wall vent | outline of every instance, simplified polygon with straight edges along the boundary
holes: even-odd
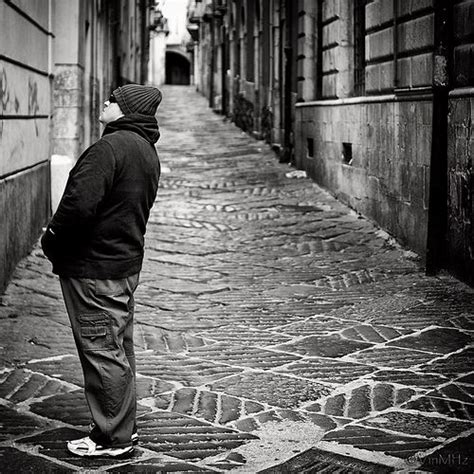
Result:
[[[352,163],[352,143],[348,143],[344,142],[342,144],[342,155],[343,163],[349,165],[353,164]]]
[[[314,139],[312,138],[307,138],[307,153],[308,157],[314,157]]]

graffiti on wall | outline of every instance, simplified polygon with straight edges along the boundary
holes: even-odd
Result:
[[[1,69],[0,76],[0,113],[2,116],[6,109],[9,101],[9,93],[7,85],[7,76],[4,68]],[[3,117],[0,121],[0,139],[3,134]]]
[[[30,77],[28,80],[28,115],[33,116],[37,115],[40,109],[38,101],[38,87],[37,82]],[[36,136],[40,135],[39,134],[37,123],[34,119]]]
[[[13,109],[17,114],[20,109],[20,103],[16,95],[12,98],[10,93],[8,79],[6,71],[3,67],[0,73],[0,95],[1,113],[4,115],[9,106],[13,105]]]
[[[4,68],[3,67],[0,73],[0,101],[2,114],[7,107],[10,100],[10,97],[8,89],[8,82],[6,72]]]

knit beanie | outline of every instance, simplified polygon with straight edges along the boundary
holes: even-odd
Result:
[[[134,84],[129,84],[119,87],[112,92],[122,112],[126,115],[134,113],[151,116],[155,116],[158,106],[162,99],[162,94],[156,87]]]

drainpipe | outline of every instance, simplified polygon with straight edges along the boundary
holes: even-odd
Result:
[[[448,109],[449,79],[451,54],[452,6],[443,0],[434,0],[434,23],[433,90],[432,140],[429,197],[427,243],[426,266],[426,275],[433,275],[446,266],[446,242],[448,211],[447,203],[448,199],[447,182],[448,173],[447,152]]]
[[[120,43],[120,19],[119,6],[111,2],[109,11],[111,19],[110,25],[111,29],[111,35],[113,39],[112,46],[112,52],[111,52],[113,68],[111,82],[111,88],[112,90],[122,85],[121,80],[121,73],[120,56],[119,58],[120,51],[119,47]]]
[[[221,63],[221,80],[222,102],[222,114],[227,117],[227,90],[226,86],[227,68],[227,57],[228,53],[227,48],[228,42],[227,31],[224,25],[222,28],[222,43],[221,50],[222,48]]]
[[[292,68],[292,60],[293,54],[291,42],[292,36],[293,19],[292,16],[292,3],[290,0],[286,0],[285,5],[285,44],[284,48],[285,58],[285,74],[284,97],[284,144],[283,155],[281,156],[279,161],[283,163],[289,163],[291,159],[291,125],[292,113],[291,90]]]
[[[141,29],[140,34],[141,34],[140,43],[141,51],[140,76],[140,83],[145,84],[147,80],[147,70],[149,55],[149,44],[150,36],[149,31],[147,28],[147,23],[148,13],[147,9],[146,0],[140,0],[139,6],[140,8],[140,15],[141,19],[140,24]]]
[[[215,56],[215,50],[214,52],[215,44],[215,27],[214,23],[215,19],[214,17],[215,7],[215,0],[212,0],[212,9],[210,23],[210,57],[209,85],[209,106],[212,110],[214,107],[214,78]]]

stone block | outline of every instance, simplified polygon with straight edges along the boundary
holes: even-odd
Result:
[[[313,357],[313,358],[298,362],[294,362],[276,370],[303,377],[327,382],[334,384],[346,384],[374,372],[377,369],[368,365],[354,363],[341,360],[332,360],[327,358]]]
[[[137,373],[151,377],[156,377],[168,381],[173,381],[178,380],[184,385],[189,385],[209,383],[220,378],[237,373],[242,371],[242,369],[200,360],[188,358],[178,355],[159,355],[144,353],[137,353]]]
[[[395,384],[409,386],[415,388],[429,389],[445,383],[448,379],[440,375],[430,374],[425,374],[420,372],[399,370],[380,370],[371,375],[371,378],[376,381],[382,381]]]
[[[398,84],[399,87],[412,87],[412,69],[411,71],[412,63],[411,58],[403,58],[397,60],[397,64]]]
[[[367,419],[359,423],[371,427],[375,427],[383,429],[388,429],[394,432],[416,435],[420,435],[428,438],[445,440],[457,436],[463,432],[469,430],[471,423],[431,416],[426,416],[419,413],[407,413],[400,411],[392,411],[376,417]]]
[[[83,84],[83,79],[84,73],[82,69],[77,65],[59,65],[55,67],[54,86],[55,91],[70,91],[73,89],[82,90]]]
[[[388,61],[378,65],[380,69],[380,87],[379,85],[381,91],[386,91],[392,89],[394,85],[394,66],[393,61]]]
[[[69,107],[61,108],[57,107],[54,112],[53,121],[54,130],[55,134],[54,138],[79,139],[81,135],[81,127],[82,121],[81,110],[76,108],[67,108]]]
[[[474,2],[470,1],[465,1],[463,2],[459,2],[453,6],[453,31],[456,43],[465,43],[469,42],[468,37],[474,33],[473,21],[474,15]]]
[[[470,434],[466,436],[461,436],[457,439],[445,445],[440,449],[436,450],[428,455],[420,458],[423,462],[420,468],[426,471],[447,470],[454,472],[474,472],[474,457],[472,453],[472,446],[474,443],[474,434]]]
[[[473,422],[474,420],[474,404],[461,402],[444,398],[440,398],[431,396],[424,396],[420,398],[409,402],[402,407],[412,410],[415,410],[428,413],[433,412],[442,414],[451,418],[455,418],[461,420],[467,420]]]
[[[327,415],[352,418],[354,419],[365,418],[374,411],[380,411],[397,406],[407,401],[416,393],[413,389],[397,387],[386,383],[379,383],[375,384],[359,384],[354,387],[325,400],[322,405],[322,412]]]
[[[436,358],[436,354],[424,353],[406,349],[396,348],[376,348],[374,349],[367,349],[351,356],[352,359],[367,364],[375,364],[380,367],[403,368],[407,368],[424,363]]]
[[[372,429],[355,425],[351,425],[340,430],[336,430],[329,433],[323,437],[323,441],[335,442],[344,446],[351,446],[369,451],[380,451],[388,455],[405,459],[409,458],[420,451],[425,451],[440,444],[439,442],[431,441],[424,438],[416,437],[410,437],[398,434],[394,434],[377,429]]]
[[[384,24],[389,22],[393,20],[393,15],[394,9],[393,4],[395,0],[378,0],[379,2],[380,7],[379,12],[379,18],[380,24]]]
[[[432,53],[425,53],[427,54],[418,55],[411,58],[411,86],[414,87],[428,86],[431,85],[433,72],[432,61]]]
[[[327,50],[323,51],[322,55],[323,67],[323,71],[325,72],[329,71],[333,71],[337,69],[338,54],[339,48],[332,48]]]
[[[30,116],[49,115],[51,107],[50,100],[50,82],[49,78],[31,71],[24,69],[17,65],[6,62],[0,60],[0,115],[26,115]]]
[[[82,91],[78,89],[69,89],[63,88],[61,89],[55,89],[53,92],[53,99],[55,107],[64,108],[73,107],[77,108],[81,108],[83,105],[83,101],[84,99]]]
[[[450,383],[450,384],[439,387],[437,389],[433,390],[426,394],[428,396],[440,398],[445,399],[449,399],[458,401],[466,403],[474,403],[474,387],[467,385],[463,385],[454,383]]]
[[[64,472],[64,466],[39,456],[36,456],[27,452],[21,451],[15,448],[2,446],[0,449],[0,461],[5,473],[9,472],[14,473],[38,472],[59,474]]]
[[[265,474],[307,472],[375,472],[379,474],[385,474],[393,472],[393,467],[387,466],[373,462],[364,461],[359,459],[314,448],[312,448],[290,459],[279,465],[260,471],[261,474]]]
[[[459,87],[474,86],[474,43],[471,44],[461,45],[454,48],[453,72],[455,85]]]
[[[251,371],[236,376],[224,378],[212,384],[210,388],[214,391],[223,392],[238,397],[243,397],[272,405],[276,407],[289,408],[297,408],[306,403],[317,400],[322,396],[329,395],[333,389],[315,381],[309,381],[274,373],[257,371]]]
[[[429,8],[433,6],[433,0],[393,0],[397,2],[397,11],[400,16],[404,16],[419,12],[420,11]]]
[[[294,342],[277,346],[276,349],[287,352],[310,356],[332,357],[334,358],[343,356],[360,350],[368,347],[372,347],[372,344],[359,341],[352,341],[342,337],[339,335],[328,335],[324,336],[310,336]]]
[[[456,351],[473,342],[473,338],[455,329],[439,328],[424,331],[417,335],[404,337],[388,343],[387,346],[392,346],[410,348],[415,348],[418,350],[422,350],[441,354],[445,354]]]
[[[388,56],[393,54],[393,27],[388,27],[388,28],[366,35],[366,60],[370,61],[371,60],[380,58]]]
[[[79,156],[81,151],[80,147],[79,138],[55,138],[53,145],[53,154],[56,154],[66,156],[73,156],[76,160]]]
[[[434,373],[438,373],[444,376],[452,378],[458,376],[468,373],[471,369],[470,368],[474,355],[474,349],[470,348],[447,357],[438,359],[421,367],[421,372]]]
[[[49,28],[49,18],[48,0],[40,0],[35,2],[31,2],[27,0],[15,0],[13,3],[17,5],[21,10],[41,26],[43,29],[48,30]]]
[[[23,65],[27,65],[48,74],[49,37],[46,32],[37,27],[26,17],[22,15],[5,2],[0,3],[0,4],[0,31],[5,32],[2,36],[1,52],[6,56],[13,59]],[[41,5],[46,15],[49,12],[48,3],[43,1],[39,2],[32,2],[36,5]]]
[[[365,8],[365,17],[366,29],[369,30],[374,27],[378,26],[380,23],[380,1],[374,1],[367,4]]]
[[[376,92],[380,90],[380,69],[378,65],[367,65],[365,72],[365,80],[366,92],[371,93]]]
[[[13,120],[5,119],[1,121],[0,130],[1,147],[0,150],[0,177],[14,173],[18,170],[24,169],[48,160],[50,145],[49,139],[50,123],[49,117],[44,118],[32,119],[15,119]]]
[[[431,14],[402,23],[398,27],[398,51],[401,53],[406,53],[418,48],[432,46],[434,39],[434,14]]]
[[[190,354],[194,357],[204,360],[210,360],[239,367],[247,367],[267,369],[287,364],[300,359],[298,356],[265,350],[260,348],[249,346],[244,347],[231,345],[227,344],[216,344],[203,348],[194,348],[190,349]]]
[[[46,421],[40,420],[30,414],[26,414],[18,413],[16,410],[0,405],[0,414],[2,421],[2,431],[0,435],[0,441],[8,440],[11,438],[29,434],[40,429],[44,429],[51,424]]]
[[[322,83],[322,94],[323,98],[327,98],[336,97],[337,83],[337,74],[329,74],[331,75],[327,75],[323,76]]]
[[[323,2],[322,17],[323,21],[326,21],[334,18],[338,15],[339,11],[339,4],[341,0],[333,0],[335,1]]]

